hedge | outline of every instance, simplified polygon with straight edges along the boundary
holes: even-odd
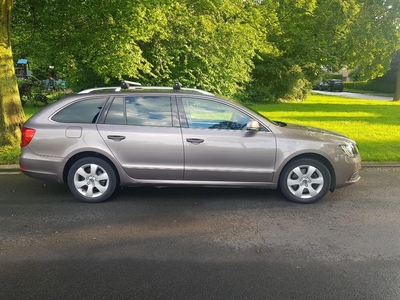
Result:
[[[395,91],[395,84],[394,84],[390,82],[385,82],[378,80],[373,80],[375,81],[370,81],[350,82],[344,82],[344,87],[350,89],[368,91],[383,93],[394,93]]]

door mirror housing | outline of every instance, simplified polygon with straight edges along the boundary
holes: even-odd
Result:
[[[258,131],[260,130],[260,126],[259,122],[253,119],[249,119],[247,123],[247,127],[246,127],[248,131]]]

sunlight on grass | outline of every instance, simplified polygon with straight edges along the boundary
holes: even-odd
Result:
[[[41,108],[33,107],[24,107],[25,119],[26,120],[28,120],[32,115],[41,110]]]
[[[356,99],[322,95],[311,95],[303,102],[275,104],[276,105],[258,105],[251,107],[270,119],[327,129],[344,134],[357,141],[360,149],[363,160],[370,161],[400,161],[400,102]]]
[[[382,116],[380,114],[364,112],[359,112],[355,114],[352,112],[338,112],[332,111],[328,112],[318,111],[311,112],[297,111],[286,111],[280,113],[279,116],[287,118],[298,117],[314,117],[312,118],[321,117],[344,117],[348,118],[369,117],[373,117],[378,118]],[[264,115],[268,115],[270,113],[266,111],[260,111],[258,112]]]

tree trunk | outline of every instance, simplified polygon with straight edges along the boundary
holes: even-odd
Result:
[[[12,54],[10,38],[10,29],[11,13],[13,1],[11,0],[0,0],[0,82],[0,146],[8,146],[17,147],[19,143],[21,134],[21,127],[25,118],[20,99]]]
[[[393,100],[395,101],[399,101],[400,99],[400,56],[398,59],[397,66],[397,70],[396,75],[397,73],[396,80],[396,88],[395,95]]]

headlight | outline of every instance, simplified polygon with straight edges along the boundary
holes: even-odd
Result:
[[[348,157],[353,158],[359,155],[359,153],[357,145],[353,144],[342,144],[344,145],[340,145],[340,146],[342,150]]]

